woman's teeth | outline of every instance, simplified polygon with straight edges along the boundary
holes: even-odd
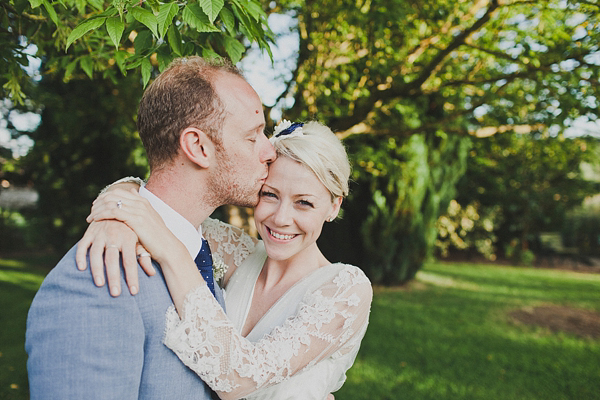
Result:
[[[289,240],[295,237],[295,235],[290,235],[280,234],[275,232],[271,230],[271,235],[276,238],[282,240]]]

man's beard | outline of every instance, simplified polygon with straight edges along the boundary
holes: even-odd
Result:
[[[237,172],[227,157],[227,155],[222,156],[217,156],[218,164],[217,172],[211,178],[209,183],[211,192],[215,195],[215,201],[219,205],[234,205],[242,207],[254,207],[258,204],[260,187],[255,187],[258,185],[251,185],[237,174]]]

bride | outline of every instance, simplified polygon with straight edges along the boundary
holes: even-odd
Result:
[[[325,221],[330,222],[338,216],[343,197],[347,195],[350,169],[344,147],[330,129],[316,122],[291,124],[287,121],[276,129],[271,141],[279,157],[269,166],[269,175],[260,193],[260,200],[254,212],[256,226],[262,240],[258,241],[237,228],[210,218],[202,226],[202,233],[210,244],[216,269],[228,268],[222,279],[226,294],[226,314],[214,298],[185,247],[169,231],[158,214],[135,190],[124,190],[130,183],[117,184],[96,200],[88,221],[115,219],[123,222],[138,235],[139,241],[149,253],[139,253],[138,258],[150,255],[162,270],[175,306],[168,311],[165,344],[223,399],[323,399],[340,388],[345,380],[345,372],[352,366],[367,328],[372,296],[370,281],[359,268],[345,264],[328,262],[315,243]],[[93,240],[93,234],[87,233],[82,245],[88,247]]]

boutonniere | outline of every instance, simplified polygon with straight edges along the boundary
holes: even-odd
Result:
[[[217,259],[213,260],[213,272],[214,280],[218,282],[219,281],[223,278],[228,268],[228,266],[220,259]]]

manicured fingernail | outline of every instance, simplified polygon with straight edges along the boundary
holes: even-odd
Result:
[[[97,286],[101,286],[104,285],[104,280],[102,276],[98,275],[97,274],[94,278],[94,281]]]
[[[135,286],[131,286],[130,291],[132,295],[134,295],[138,293],[137,287]]]
[[[117,287],[112,287],[110,290],[112,296],[118,296],[120,293],[120,289]]]

